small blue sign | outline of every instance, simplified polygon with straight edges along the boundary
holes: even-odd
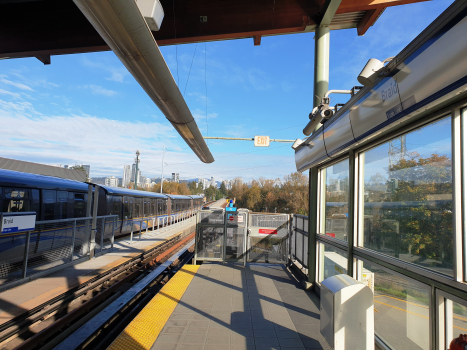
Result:
[[[225,209],[226,211],[235,212],[237,211],[237,208],[235,207],[226,207]]]

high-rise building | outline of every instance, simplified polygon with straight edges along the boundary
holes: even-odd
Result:
[[[179,173],[172,173],[172,182],[177,182],[178,184],[180,180],[180,176]]]
[[[214,177],[211,177],[210,186],[212,186],[216,188],[217,188],[217,185],[215,180]]]
[[[117,187],[119,179],[113,176],[105,178],[105,185],[108,186],[113,187]]]
[[[134,183],[135,178],[136,164],[132,164],[131,173],[131,181],[133,181]]]
[[[82,164],[81,166],[83,167],[86,173],[86,175],[89,179],[90,173],[90,165],[86,165]]]
[[[128,188],[129,183],[130,185],[131,179],[131,166],[129,165],[125,165],[123,168],[123,174],[122,185],[124,188]]]

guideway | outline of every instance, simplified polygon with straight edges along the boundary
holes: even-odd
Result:
[[[70,303],[72,295],[80,295],[82,289],[87,285],[93,286],[93,284],[98,283],[100,278],[106,274],[113,276],[114,272],[129,270],[132,261],[142,261],[152,251],[157,252],[160,246],[167,243],[175,242],[180,237],[184,237],[193,233],[195,229],[194,217],[176,226],[170,226],[163,230],[157,230],[143,234],[140,241],[130,242],[129,238],[115,242],[113,250],[90,260],[69,267],[56,272],[46,277],[34,280],[27,283],[0,293],[0,345],[6,349],[13,348],[19,345],[23,341],[44,327],[34,328],[36,323],[45,319],[46,325],[50,316],[54,314],[55,304],[62,308]],[[27,337],[21,332],[24,327],[30,333]],[[97,285],[94,289],[104,287],[104,291],[109,285],[105,281],[105,286]],[[93,297],[93,292],[86,298],[86,292],[83,296],[86,300]],[[53,315],[49,322],[54,320]]]

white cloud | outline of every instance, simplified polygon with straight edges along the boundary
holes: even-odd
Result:
[[[117,93],[116,91],[103,88],[102,86],[94,85],[89,85],[89,89],[91,90],[94,95],[102,95],[110,97],[116,95]]]
[[[22,90],[34,91],[33,89],[26,85],[21,83],[11,81],[4,78],[1,78],[0,81],[1,82],[8,85],[14,86]]]
[[[21,97],[22,96],[18,93],[14,93],[6,90],[0,89],[0,94],[8,95],[17,99],[20,99]]]
[[[110,77],[108,77],[105,79],[112,81],[123,83],[126,76],[130,74],[126,68],[124,67],[116,67],[111,64],[108,62],[96,61],[92,61],[87,58],[84,58],[83,63],[87,66],[101,69],[110,73]]]

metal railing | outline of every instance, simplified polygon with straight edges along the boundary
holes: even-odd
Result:
[[[89,257],[92,217],[42,221],[36,222],[35,231],[22,234],[0,236],[0,286],[42,275],[46,273],[79,260]],[[99,253],[113,247],[117,215],[97,217],[95,253]]]
[[[248,239],[248,261],[253,262],[278,263],[286,263],[288,258],[289,232],[289,214],[250,213],[249,220],[249,227],[250,233]]]
[[[298,262],[303,268],[307,268],[308,262],[308,217],[303,215],[293,214],[293,221],[289,245],[289,254],[290,260]]]

